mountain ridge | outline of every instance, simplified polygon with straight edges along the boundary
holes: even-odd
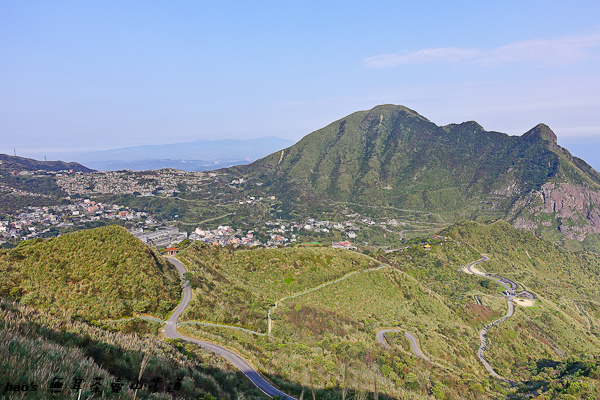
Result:
[[[19,171],[25,170],[32,171],[40,170],[57,172],[63,170],[72,170],[75,172],[95,172],[95,170],[89,168],[79,163],[75,162],[53,161],[41,161],[30,158],[28,158],[17,156],[12,156],[5,154],[0,154],[0,160],[2,163],[2,169],[12,169],[16,171],[19,167]]]
[[[373,205],[401,207],[445,213],[451,220],[503,218],[522,227],[528,227],[540,233],[549,230],[535,203],[535,195],[551,185],[568,186],[570,192],[585,188],[593,193],[600,193],[600,174],[587,164],[557,144],[557,137],[547,125],[539,124],[520,136],[510,136],[504,133],[485,130],[475,121],[438,126],[418,113],[405,107],[386,104],[351,114],[309,134],[293,145],[247,165],[228,168],[223,171],[264,185],[265,189],[289,202],[331,201],[340,202],[351,201]],[[568,225],[578,226],[584,236],[588,233],[600,234],[600,227],[595,222],[597,214],[600,219],[600,201],[590,194],[577,207],[577,212],[569,217]],[[565,218],[556,216],[551,237],[565,225]],[[584,237],[570,234],[568,238],[582,242]],[[516,223],[516,213],[529,222]]]

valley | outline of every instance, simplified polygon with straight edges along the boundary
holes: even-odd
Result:
[[[93,397],[92,374],[103,378],[102,394],[110,398],[130,398],[137,389],[148,398],[255,399],[277,396],[293,399],[552,399],[591,399],[600,396],[600,219],[600,174],[558,145],[554,133],[542,123],[519,137],[486,131],[475,122],[438,126],[407,107],[384,105],[350,115],[306,136],[296,144],[246,165],[200,172],[174,170],[97,172],[74,164],[43,162],[6,156],[0,165],[0,218],[1,330],[9,333],[1,368],[10,383],[38,379],[36,395],[10,393],[10,398],[45,398],[55,377],[86,380],[81,392]],[[71,398],[70,380],[57,392],[57,398]],[[129,388],[113,394],[109,383],[118,381]],[[31,365],[30,357],[48,361],[49,367]],[[152,392],[152,381],[165,383],[160,391]],[[175,396],[166,383],[178,381]],[[21,379],[15,371],[27,371]]]

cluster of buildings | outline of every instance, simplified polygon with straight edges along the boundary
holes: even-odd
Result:
[[[218,226],[218,228],[212,230],[197,228],[191,236],[190,234],[190,240],[196,240],[204,243],[223,246],[232,245],[237,246],[241,245],[250,246],[259,246],[263,244],[254,238],[253,231],[248,232],[246,235],[241,237],[241,230],[235,230],[229,226]]]
[[[76,227],[85,223],[102,219],[115,220],[135,220],[148,217],[145,212],[137,212],[125,207],[113,204],[103,204],[86,199],[72,204],[46,207],[28,207],[27,212],[21,212],[10,217],[6,220],[0,220],[0,240],[4,241],[11,240],[27,240],[39,238],[53,231],[55,235],[60,233],[60,228]],[[146,219],[146,223],[154,222],[150,219]]]
[[[141,196],[152,196],[156,194],[163,194],[172,195],[181,185],[185,185],[187,191],[191,192],[202,191],[201,186],[215,179],[216,174],[193,171],[189,172],[166,168],[166,169],[138,172],[126,171],[112,171],[88,173],[57,174],[57,184],[65,191],[70,194],[135,194]]]
[[[35,193],[16,188],[11,187],[3,184],[0,184],[0,191],[2,191],[13,194],[13,195],[22,196],[39,197],[43,197],[50,198],[51,196],[39,193]]]
[[[164,227],[159,227],[154,231],[150,231],[144,232],[143,228],[136,228],[130,231],[132,234],[143,242],[155,247],[159,247],[161,248],[171,246],[188,238],[188,233],[184,231],[179,231],[179,229],[175,227],[170,227],[162,226]]]
[[[238,201],[239,205],[255,205],[259,203],[263,202],[264,198],[262,197],[251,196],[247,196],[245,200],[242,200]],[[270,196],[266,199],[273,201],[276,200],[276,196]]]
[[[356,247],[352,245],[352,243],[348,241],[341,241],[339,242],[333,242],[332,245],[333,248],[354,249],[356,249]]]

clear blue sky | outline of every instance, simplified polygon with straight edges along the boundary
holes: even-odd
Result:
[[[0,152],[36,157],[69,156],[66,152],[206,139],[276,136],[295,140],[350,113],[385,103],[401,104],[413,109],[439,125],[475,119],[487,129],[520,135],[541,121],[548,124],[563,141],[587,138],[598,146],[600,129],[600,1],[515,1],[493,2],[469,1],[375,1],[371,2],[213,1],[0,1]]]

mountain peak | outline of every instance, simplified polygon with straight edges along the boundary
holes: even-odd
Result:
[[[367,112],[376,113],[383,113],[393,111],[397,111],[404,112],[410,115],[417,117],[426,121],[430,121],[428,119],[421,115],[417,112],[405,106],[392,104],[382,104],[374,107]]]
[[[5,154],[0,154],[0,161],[4,164],[4,168],[15,171],[20,171],[24,170],[33,171],[38,170],[51,171],[72,170],[76,172],[85,172],[83,173],[95,172],[95,170],[86,167],[76,162],[50,161],[39,161],[34,159],[17,156],[13,156]]]
[[[453,123],[443,126],[443,128],[448,129],[460,127],[475,131],[476,132],[482,132],[486,130],[480,125],[480,124],[475,121],[468,121],[457,124],[458,123]]]
[[[526,133],[522,135],[522,138],[529,140],[534,140],[539,138],[540,139],[547,140],[555,144],[557,143],[557,137],[555,133],[546,125],[542,123],[540,123]]]

